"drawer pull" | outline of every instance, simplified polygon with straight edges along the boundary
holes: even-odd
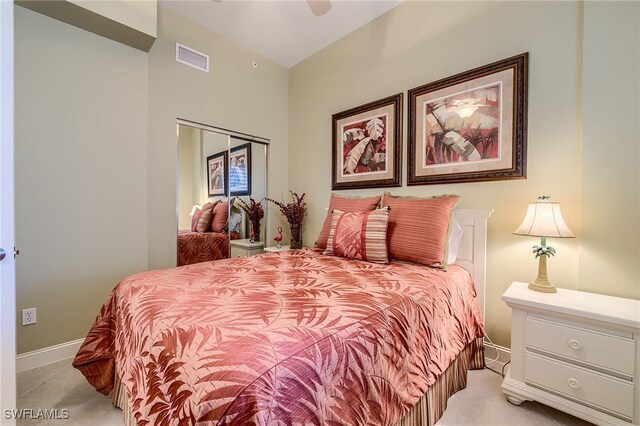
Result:
[[[572,339],[569,341],[569,345],[572,349],[577,350],[581,348],[581,344],[578,340]]]
[[[570,388],[575,389],[579,388],[580,385],[577,379],[573,378],[569,378],[567,382]]]

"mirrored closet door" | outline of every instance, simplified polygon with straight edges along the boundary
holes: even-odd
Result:
[[[178,162],[177,215],[178,227],[177,266],[222,259],[232,256],[255,254],[262,251],[263,243],[267,237],[266,218],[267,173],[268,140],[222,129],[179,120],[178,127]]]

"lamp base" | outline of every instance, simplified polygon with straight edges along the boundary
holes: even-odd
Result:
[[[549,281],[547,277],[546,255],[539,256],[539,261],[538,274],[535,281],[529,283],[528,288],[535,291],[549,293],[557,293],[556,287],[552,285]]]
[[[546,284],[540,284],[534,281],[529,283],[528,288],[535,291],[549,293],[557,293],[557,291],[556,287],[551,284],[547,282]]]

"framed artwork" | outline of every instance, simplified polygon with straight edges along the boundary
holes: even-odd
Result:
[[[226,187],[227,189],[227,177],[225,171],[227,168],[228,161],[227,152],[225,151],[207,157],[207,166],[208,196],[211,197],[226,196],[227,194]]]
[[[408,185],[415,185],[517,179],[526,178],[527,118],[527,77],[528,53],[519,55],[412,89],[409,94]]]
[[[229,190],[231,196],[251,195],[251,144],[247,143],[230,149],[229,160]]]
[[[395,95],[332,115],[332,190],[401,186],[402,134],[402,117],[403,93]]]

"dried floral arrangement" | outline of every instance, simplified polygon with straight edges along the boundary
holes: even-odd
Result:
[[[281,212],[287,219],[290,224],[301,224],[304,217],[306,213],[306,202],[304,201],[305,193],[300,196],[296,193],[290,190],[290,192],[293,202],[289,203],[280,202],[273,199],[267,198],[267,200],[273,203],[279,207]]]
[[[250,222],[256,222],[264,218],[264,210],[262,205],[262,201],[257,202],[251,197],[249,197],[249,201],[247,202],[239,198],[234,198],[234,203],[247,214],[247,216]]]

